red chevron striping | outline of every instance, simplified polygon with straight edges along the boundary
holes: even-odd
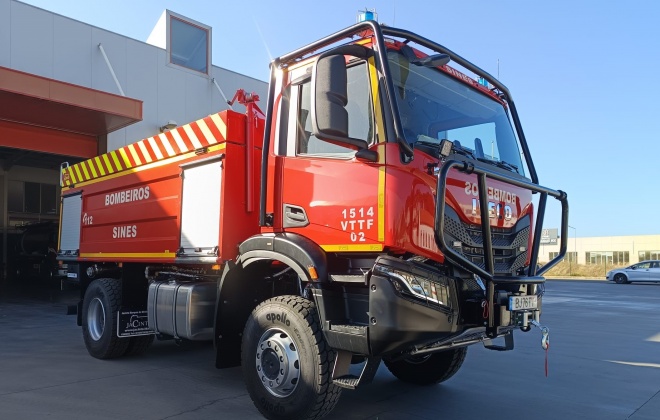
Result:
[[[87,160],[88,170],[92,178],[96,178],[101,176],[101,172],[100,171],[95,163],[93,158]],[[93,174],[96,173],[96,176]]]
[[[197,137],[197,138],[202,145],[202,146],[206,146],[210,145],[210,143],[206,138],[196,122],[194,122],[190,124],[191,128]]]
[[[156,160],[155,154],[152,151],[147,139],[143,139],[135,143],[135,147],[139,152],[143,163],[147,163]],[[146,157],[145,155],[146,152]]]
[[[182,126],[179,131],[178,131],[186,146],[188,151],[196,150],[194,145],[190,139],[187,133]]]
[[[181,152],[171,132],[166,130],[163,134],[172,149],[174,150],[175,154],[177,154],[181,153]],[[167,151],[164,156],[168,156]]]
[[[219,143],[225,140],[220,131],[216,125],[213,121],[210,116],[203,119],[206,123],[206,124],[218,143]]]
[[[153,153],[154,160],[159,160],[167,156],[167,152],[164,148],[160,143],[159,137],[151,137],[145,142],[148,146],[149,150]],[[160,159],[159,156],[163,156]]]

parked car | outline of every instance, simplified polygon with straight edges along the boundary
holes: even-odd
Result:
[[[623,284],[633,282],[660,282],[660,260],[650,260],[648,261],[643,261],[627,267],[615,269],[610,271],[606,274],[606,279],[609,281],[613,281],[619,284]]]

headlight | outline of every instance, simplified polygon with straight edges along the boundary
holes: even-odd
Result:
[[[432,303],[451,308],[451,302],[449,296],[449,286],[447,280],[443,277],[433,275],[426,277],[384,266],[376,266],[375,271],[389,278],[396,290],[402,295],[406,295]]]

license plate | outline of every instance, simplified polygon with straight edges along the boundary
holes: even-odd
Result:
[[[538,305],[538,299],[536,295],[530,295],[526,296],[509,296],[509,311],[521,311],[526,310],[537,309]]]

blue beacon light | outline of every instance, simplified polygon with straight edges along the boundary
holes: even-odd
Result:
[[[367,9],[362,11],[358,11],[358,15],[357,18],[359,24],[359,22],[370,21],[377,21],[377,15],[375,11],[375,9],[371,10]]]

